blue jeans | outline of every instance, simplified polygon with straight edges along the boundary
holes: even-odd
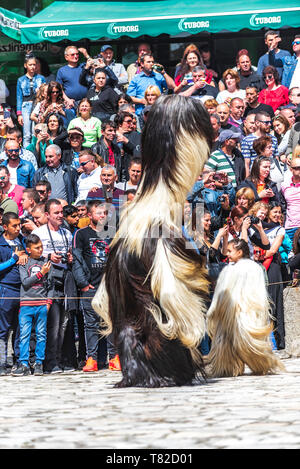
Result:
[[[30,120],[30,116],[32,111],[32,107],[33,103],[30,101],[24,101],[22,105],[23,128],[23,148],[25,148],[26,149],[29,144],[30,146],[32,135],[32,125],[33,121]]]
[[[35,323],[36,339],[36,343],[35,354],[37,363],[42,363],[45,357],[45,353],[47,329],[47,305],[41,305],[39,306],[21,306],[19,315],[20,335],[20,356],[19,361],[28,367],[29,361],[30,343],[30,339],[32,328],[33,319]]]
[[[15,358],[18,358],[19,354],[19,345],[18,322],[18,315],[20,306],[20,302],[19,298],[20,294],[20,290],[13,289],[8,286],[0,285],[0,365],[5,365],[7,360],[7,347],[9,332],[12,328],[15,337],[13,341],[14,343],[13,345]]]

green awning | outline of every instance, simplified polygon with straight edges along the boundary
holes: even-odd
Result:
[[[21,41],[21,37],[20,28],[21,24],[25,22],[28,18],[26,17],[0,7],[0,31],[11,38],[17,40]]]
[[[252,0],[248,3],[243,0],[224,0],[220,2],[210,0],[202,1],[188,0],[151,0],[149,1],[127,1],[71,2],[57,1],[27,21],[21,27],[21,37],[22,43],[35,43],[43,41],[57,42],[65,39],[76,41],[86,38],[96,40],[103,38],[116,39],[123,36],[135,38],[144,35],[157,36],[163,33],[171,35],[177,35],[181,33],[195,34],[201,32],[216,33],[222,31],[238,31],[245,28],[257,30],[265,27],[275,29],[286,27],[299,27],[300,21],[300,0],[288,0],[284,2],[280,0]]]

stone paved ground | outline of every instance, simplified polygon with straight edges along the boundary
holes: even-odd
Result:
[[[114,389],[112,385],[120,379],[120,372],[101,371],[91,374],[75,372],[69,374],[37,377],[1,377],[0,430],[0,448],[69,449],[81,448],[138,449],[252,448],[300,448],[300,357],[284,360],[287,370],[286,374],[258,377],[247,374],[241,377],[209,380],[207,384],[180,388],[144,389]]]

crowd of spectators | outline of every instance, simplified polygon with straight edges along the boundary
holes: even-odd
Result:
[[[120,370],[120,363],[111,335],[107,339],[100,334],[99,318],[91,307],[91,300],[103,276],[111,240],[115,234],[122,204],[133,201],[142,176],[141,135],[151,107],[163,94],[179,94],[187,99],[198,99],[206,109],[211,122],[214,138],[210,156],[190,193],[184,210],[189,216],[186,232],[206,263],[213,287],[222,267],[246,256],[259,263],[264,271],[271,301],[275,332],[274,348],[285,349],[283,289],[298,280],[300,265],[300,35],[296,35],[291,45],[292,53],[279,49],[280,33],[270,30],[265,36],[267,51],[254,66],[247,49],[240,50],[231,68],[222,71],[207,47],[188,46],[172,77],[155,59],[148,44],[139,44],[136,61],[127,68],[114,60],[113,46],[104,44],[96,57],[90,57],[86,49],[72,45],[65,48],[65,64],[54,74],[46,77],[41,74],[38,59],[29,51],[24,60],[24,75],[17,80],[15,105],[6,103],[7,92],[0,107],[0,205],[1,225],[0,248],[0,375],[20,375],[70,372],[76,369],[92,372],[107,366],[112,370]],[[13,347],[13,362],[9,362],[7,352],[9,339]]]

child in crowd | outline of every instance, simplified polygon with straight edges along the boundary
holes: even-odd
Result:
[[[43,375],[43,368],[42,364],[45,356],[47,321],[47,314],[52,303],[51,294],[48,298],[49,292],[47,278],[49,272],[51,268],[51,262],[46,260],[43,256],[43,246],[39,237],[34,234],[30,234],[25,241],[27,251],[29,255],[27,264],[19,266],[21,282],[19,323],[20,327],[20,348],[19,367],[11,374],[14,376],[25,376],[30,375],[29,359],[30,345],[30,339],[33,322],[35,323],[36,339],[35,355],[36,359],[34,367],[34,375]]]

